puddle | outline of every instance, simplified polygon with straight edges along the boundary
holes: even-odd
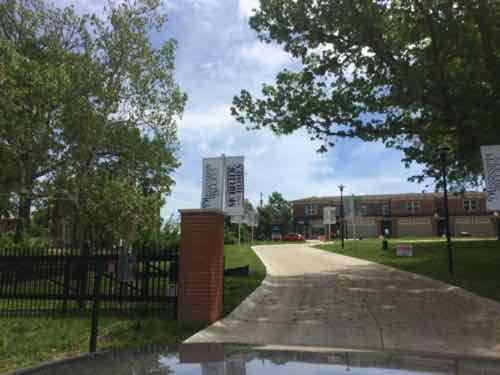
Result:
[[[500,375],[500,362],[494,360],[426,355],[406,354],[376,351],[334,350],[302,350],[295,348],[288,350],[254,348],[246,346],[211,344],[187,344],[180,347],[178,351],[173,352],[166,349],[158,348],[135,351],[124,351],[105,353],[68,360],[14,373],[18,375],[168,375],[172,374],[187,375],[295,375],[303,374],[324,375],[346,374],[359,375],[372,375],[385,374],[389,375],[456,374]]]

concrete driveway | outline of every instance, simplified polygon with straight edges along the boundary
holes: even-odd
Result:
[[[274,245],[254,247],[255,251],[265,264],[268,274],[262,285],[227,317],[188,339],[187,342],[211,342],[340,348],[390,349],[500,357],[500,304],[449,285],[420,276],[373,263],[312,248],[305,245]]]

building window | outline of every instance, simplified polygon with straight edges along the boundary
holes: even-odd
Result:
[[[306,205],[305,208],[305,215],[308,216],[312,216],[317,215],[317,205]]]
[[[390,205],[388,203],[384,203],[382,206],[382,214],[385,216],[390,216]]]
[[[362,216],[367,216],[368,214],[368,206],[366,205],[361,205],[359,211],[359,215]]]
[[[420,211],[420,201],[411,201],[407,202],[407,211],[413,213]]]
[[[476,211],[477,209],[477,200],[473,200],[467,199],[469,200],[464,200],[464,210],[468,212],[471,211]]]

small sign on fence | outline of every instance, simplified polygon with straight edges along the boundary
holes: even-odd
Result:
[[[118,260],[118,265],[117,276],[119,281],[124,282],[129,282],[135,280],[136,266],[136,258],[134,255],[124,254],[120,254]]]
[[[406,244],[399,244],[401,245],[397,245],[396,255],[399,256],[413,256],[413,249],[412,245]]]

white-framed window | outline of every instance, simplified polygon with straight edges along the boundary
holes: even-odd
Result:
[[[413,213],[420,211],[421,206],[420,201],[416,200],[411,201],[407,202],[407,211]]]
[[[476,211],[478,208],[478,204],[477,200],[471,199],[465,199],[463,203],[464,203],[464,210],[468,212],[471,211]]]
[[[368,206],[366,205],[361,205],[359,209],[359,215],[362,216],[367,216],[368,214]]]
[[[312,216],[317,215],[317,211],[318,211],[317,205],[306,205],[305,208],[305,215],[308,216]]]
[[[385,216],[389,216],[390,214],[390,207],[389,203],[384,203],[382,206],[382,214]]]

